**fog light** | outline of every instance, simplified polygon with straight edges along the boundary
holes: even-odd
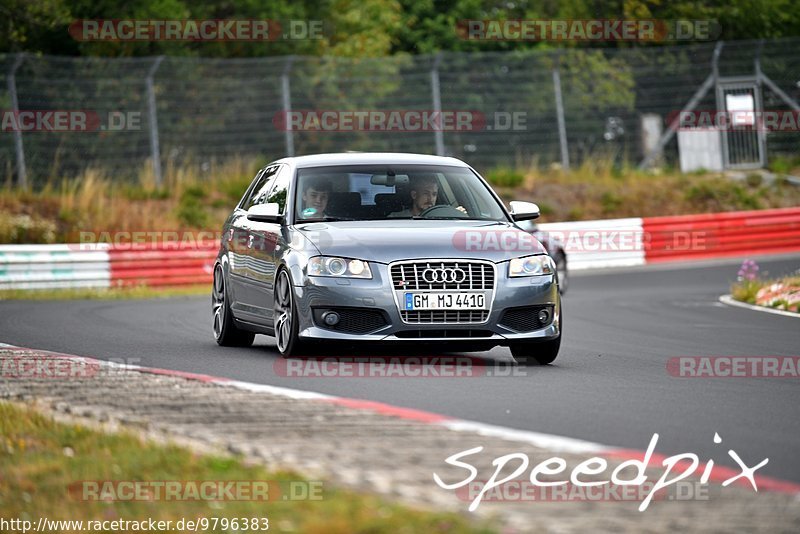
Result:
[[[549,322],[550,316],[550,311],[546,309],[542,309],[544,310],[540,310],[538,314],[538,318],[541,323],[545,323]]]
[[[326,325],[330,326],[334,326],[339,323],[340,317],[338,313],[331,311],[326,312],[321,316]]]

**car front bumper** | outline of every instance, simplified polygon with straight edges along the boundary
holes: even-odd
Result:
[[[388,265],[371,263],[372,279],[320,277],[306,277],[303,284],[294,286],[299,324],[299,338],[307,340],[333,340],[347,342],[385,342],[390,343],[462,341],[485,345],[506,345],[511,343],[544,341],[557,338],[561,330],[561,304],[554,275],[508,278],[508,262],[494,264],[495,275],[494,292],[488,316],[483,322],[409,323],[403,322],[395,296]],[[325,326],[320,320],[322,310],[362,310],[364,312],[383,315],[385,324],[365,332],[354,333]],[[503,316],[507,309],[535,309],[546,307],[551,311],[551,319],[541,328],[519,331],[509,327]]]

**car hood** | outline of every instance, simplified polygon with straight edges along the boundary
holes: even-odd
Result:
[[[420,258],[483,259],[498,262],[517,257],[534,254],[544,254],[545,250],[535,237],[505,222],[469,221],[413,220],[400,219],[375,221],[350,221],[301,224],[294,228],[304,236],[324,255],[339,256],[383,263]]]

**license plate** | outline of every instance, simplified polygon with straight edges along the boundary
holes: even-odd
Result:
[[[404,294],[405,300],[405,310],[436,310],[441,309],[464,310],[486,310],[485,293],[449,292],[408,292]]]

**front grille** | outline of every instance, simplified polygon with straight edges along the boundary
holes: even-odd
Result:
[[[492,331],[484,330],[458,330],[439,329],[435,330],[410,330],[397,332],[395,336],[399,338],[411,339],[416,338],[487,338],[493,335]]]
[[[489,314],[489,310],[429,310],[409,311],[401,310],[400,313],[403,321],[410,324],[452,323],[481,323],[486,321]]]
[[[326,308],[322,309],[314,309],[314,320],[317,326],[331,330],[345,333],[358,334],[365,334],[373,332],[384,327],[388,324],[384,313],[380,310],[357,308]],[[321,316],[327,311],[334,311],[340,315],[340,322],[332,326],[326,325]]]
[[[390,266],[390,274],[394,291],[398,301],[398,308],[402,321],[406,324],[472,324],[485,323],[488,319],[491,310],[459,310],[447,309],[407,311],[402,306],[404,291],[465,291],[484,292],[487,306],[491,306],[495,285],[495,272],[494,265],[485,261],[453,260],[420,260],[397,263]],[[448,276],[446,280],[438,279],[430,275],[436,273],[441,276],[444,270]]]
[[[390,270],[394,290],[493,290],[495,282],[494,266],[488,263],[464,261],[451,261],[426,261],[402,263],[393,265]],[[464,280],[457,283],[453,282],[431,282],[423,280],[423,274],[428,269],[456,269],[464,272]]]
[[[553,316],[553,305],[539,305],[533,306],[516,308],[512,308],[505,311],[499,323],[502,326],[518,332],[528,332],[540,329],[545,327],[552,322]],[[538,319],[538,314],[542,309],[546,309],[550,312],[548,321],[543,323]]]

